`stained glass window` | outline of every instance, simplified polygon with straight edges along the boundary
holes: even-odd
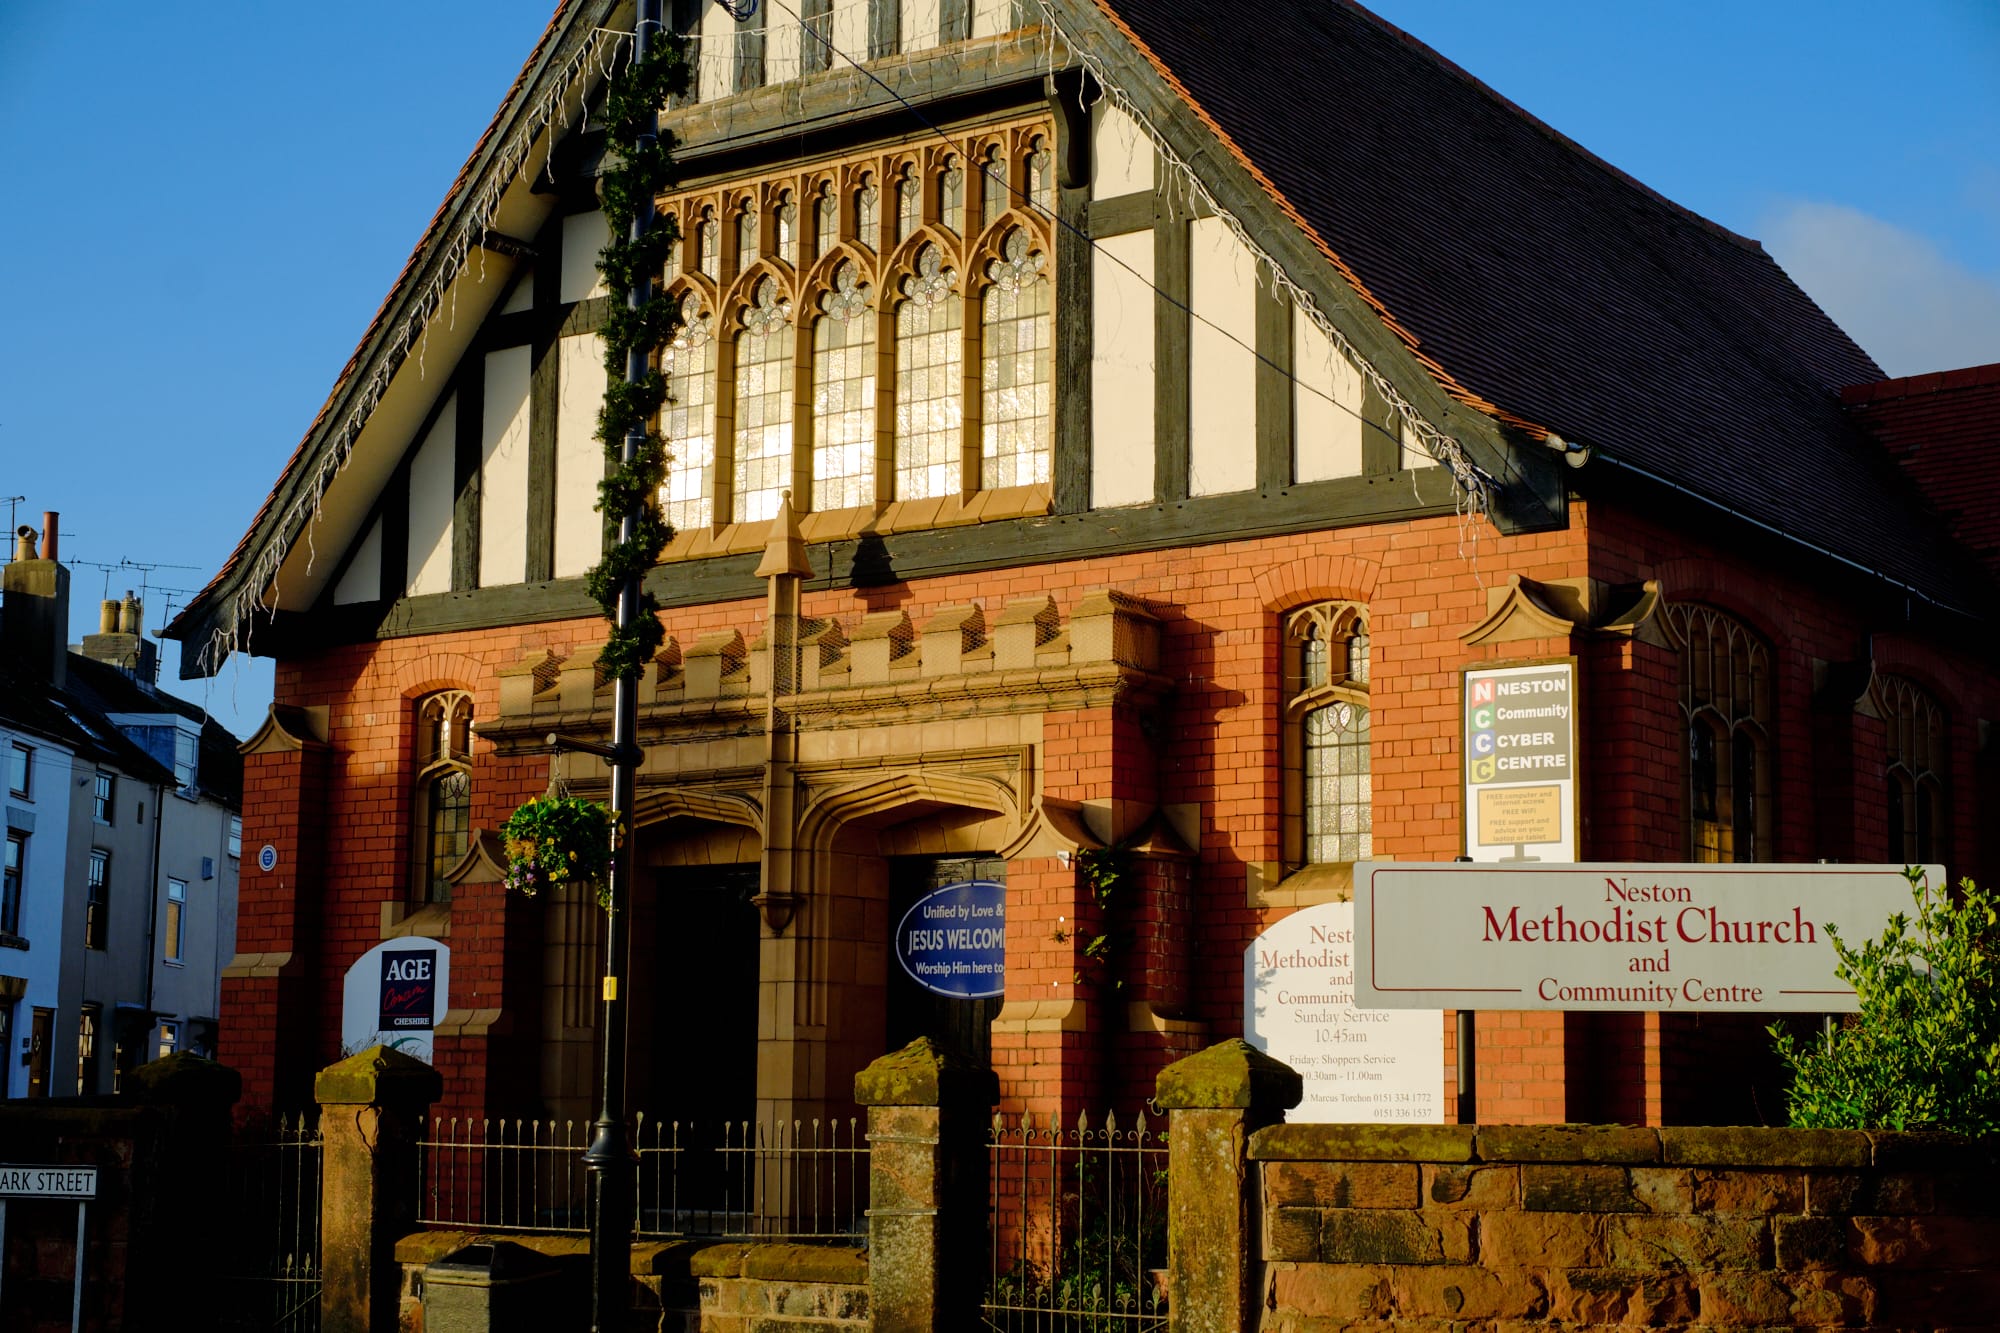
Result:
[[[922,183],[911,168],[906,167],[897,183],[897,238],[899,242],[907,240],[918,230],[922,221]]]
[[[471,796],[469,770],[473,708],[471,696],[460,689],[429,696],[418,703],[414,756],[416,767],[416,880],[412,897],[415,902],[449,902],[452,890],[447,876],[469,849]]]
[[[759,234],[758,217],[754,207],[747,203],[741,207],[736,219],[736,241],[737,245],[736,272],[740,274],[749,268],[758,257]]]
[[[797,233],[798,208],[791,192],[785,191],[774,214],[776,237],[775,255],[786,264],[796,267],[798,260]]]
[[[777,513],[781,495],[791,485],[794,379],[792,304],[779,296],[775,281],[767,277],[757,284],[753,306],[744,314],[744,325],[736,340],[734,464],[734,520],[739,522],[769,519]]]
[[[942,253],[934,243],[919,251],[917,271],[903,280],[904,301],[896,308],[896,404],[895,499],[906,500],[955,494],[962,488],[962,303],[955,291],[957,273],[944,265]]]
[[[1889,861],[1906,865],[1934,863],[1943,860],[1947,825],[1945,770],[1947,766],[1945,715],[1931,693],[1905,677],[1884,674],[1876,680],[1876,700],[1887,730],[1887,854]]]
[[[998,145],[986,149],[981,166],[982,227],[992,225],[1009,206],[1009,191],[1007,181],[1007,164]]]
[[[1305,762],[1306,860],[1314,864],[1367,860],[1372,848],[1372,795],[1369,742],[1369,711],[1366,705],[1342,700],[1312,710],[1305,715]]]
[[[872,249],[879,245],[879,193],[872,174],[865,174],[855,196],[857,240]]]
[[[1049,482],[1052,451],[1052,403],[1053,355],[1048,281],[1043,274],[1044,255],[1030,251],[1027,233],[1018,227],[1009,232],[1003,244],[1003,256],[988,265],[991,282],[982,301],[982,486],[986,489]]]
[[[939,178],[940,208],[940,220],[943,225],[955,231],[962,230],[964,205],[964,172],[955,156],[947,159]]]
[[[669,284],[682,272],[682,254],[681,233],[676,232],[676,240],[668,249],[663,266],[663,280]],[[677,226],[676,214],[669,212],[664,214],[663,226]]]
[[[669,399],[662,411],[663,429],[672,456],[660,497],[666,520],[677,529],[707,528],[715,521],[710,477],[715,447],[715,362],[709,315],[701,310],[699,298],[690,292],[683,299],[681,325],[661,357]]]
[[[839,238],[838,201],[827,187],[823,187],[815,202],[815,237],[816,257],[822,257],[833,249]]]
[[[854,262],[841,262],[834,275],[834,290],[821,297],[822,315],[815,321],[813,379],[814,443],[812,508],[817,511],[868,505],[875,499],[876,338],[874,313],[869,308],[870,287],[861,283]]]
[[[697,262],[699,271],[711,279],[718,279],[720,271],[719,248],[719,226],[712,209],[704,209],[697,230]]]
[[[1369,696],[1370,648],[1364,610],[1350,603],[1328,602],[1300,608],[1285,617],[1286,705],[1282,759],[1285,781],[1285,856],[1291,865],[1341,863],[1367,859],[1372,854],[1372,787]]]
[[[1037,136],[1032,141],[1027,163],[1028,171],[1029,194],[1034,204],[1047,213],[1053,214],[1055,210],[1054,183],[1051,154],[1043,137]]]
[[[1702,862],[1752,862],[1772,859],[1772,766],[1769,755],[1772,708],[1769,649],[1740,622],[1713,607],[1689,603],[1668,605],[1665,616],[1682,640],[1681,699],[1686,739],[1686,820],[1690,859]]]

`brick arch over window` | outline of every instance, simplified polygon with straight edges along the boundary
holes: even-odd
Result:
[[[1775,694],[1772,649],[1768,642],[1731,613],[1701,602],[1674,602],[1664,612],[1680,643],[1680,696],[1684,741],[1683,815],[1688,859],[1701,862],[1748,862],[1774,859]]]
[[[1277,613],[1315,601],[1340,600],[1366,604],[1373,596],[1380,570],[1375,562],[1356,556],[1321,556],[1300,559],[1273,566],[1256,575],[1255,590],[1266,611]]]

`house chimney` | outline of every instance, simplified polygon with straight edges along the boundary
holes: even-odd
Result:
[[[60,689],[66,684],[69,572],[55,560],[57,514],[52,511],[45,515],[45,526],[39,551],[33,529],[24,525],[17,532],[16,558],[0,572],[0,591],[4,591],[4,605],[0,607],[0,651],[17,670]]]
[[[99,633],[85,636],[80,649],[84,656],[133,674],[143,682],[152,683],[157,673],[157,647],[143,636],[143,605],[128,588],[123,600],[105,600],[101,605]]]

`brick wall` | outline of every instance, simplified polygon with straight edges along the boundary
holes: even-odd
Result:
[[[1992,1328],[2000,1273],[2000,1145],[1933,1136],[1830,1131],[1563,1126],[1387,1127],[1299,1125],[1270,1127],[1252,1135],[1248,1151],[1261,1178],[1264,1329],[1279,1333],[1346,1329],[1507,1329],[1509,1333],[1629,1325],[1669,1328]]]

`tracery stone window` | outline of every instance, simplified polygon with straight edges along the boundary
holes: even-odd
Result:
[[[1666,616],[1682,642],[1681,705],[1686,743],[1685,814],[1689,860],[1701,862],[1749,862],[1773,860],[1773,698],[1769,647],[1740,621],[1716,608],[1692,602],[1668,605]]]
[[[689,291],[682,298],[682,323],[662,355],[662,366],[669,397],[663,412],[663,428],[671,456],[661,498],[665,517],[675,529],[705,527],[713,522],[713,494],[709,480],[715,452],[714,347],[709,318],[698,295]]]
[[[1945,859],[1948,801],[1946,715],[1934,696],[1907,677],[1886,674],[1877,677],[1874,687],[1875,703],[1883,719],[1887,735],[1886,796],[1887,857],[1890,861],[1908,865],[1940,863]]]
[[[922,183],[912,167],[905,166],[897,182],[897,243],[909,240],[916,233],[922,222]]]
[[[736,219],[736,263],[735,272],[739,275],[747,270],[759,256],[759,221],[755,206],[747,200],[740,207]]]
[[[412,898],[417,904],[450,902],[452,888],[446,876],[466,854],[470,839],[472,697],[464,690],[449,690],[418,700],[416,707],[412,794],[414,862]]]
[[[989,489],[1050,481],[1052,455],[1053,389],[1053,347],[1049,284],[1043,271],[1046,256],[1031,249],[1027,231],[1017,226],[1007,233],[1000,257],[988,263],[989,286],[982,299],[982,487]]]
[[[964,173],[956,156],[945,158],[944,167],[939,176],[939,218],[942,225],[956,232],[964,230]]]
[[[718,279],[720,270],[720,228],[713,208],[706,208],[701,214],[696,228],[697,270],[712,280]]]
[[[751,307],[745,311],[735,347],[734,521],[766,520],[776,514],[782,492],[791,485],[794,383],[792,305],[778,293],[777,282],[768,276],[758,281]]]
[[[904,500],[942,496],[957,492],[962,486],[962,303],[956,291],[957,272],[944,265],[942,250],[929,243],[918,253],[916,271],[902,281],[904,299],[896,308],[896,406],[895,499]]]
[[[834,273],[834,289],[821,297],[821,315],[814,323],[813,396],[814,430],[811,504],[815,511],[869,505],[875,498],[876,345],[874,311],[870,309],[871,288],[859,281],[859,268],[852,260],[842,262]]]
[[[1032,139],[1027,159],[1028,195],[1033,204],[1051,215],[1055,210],[1053,159],[1045,138],[1037,136]]]
[[[857,240],[872,249],[878,245],[880,223],[879,218],[879,193],[872,174],[864,174],[855,195],[856,225]]]
[[[1349,602],[1322,602],[1288,612],[1283,623],[1285,705],[1281,760],[1284,780],[1283,843],[1287,866],[1356,862],[1372,855],[1372,791],[1369,691],[1371,650],[1365,609]]]
[[[822,184],[815,200],[815,258],[823,257],[831,251],[839,239],[839,202],[828,185]]]
[[[982,226],[991,227],[1008,208],[1010,203],[1007,174],[1007,162],[998,144],[988,147],[982,159]]]
[[[784,191],[774,212],[775,250],[776,257],[789,266],[796,267],[798,263],[797,230],[798,210],[791,191]]]

